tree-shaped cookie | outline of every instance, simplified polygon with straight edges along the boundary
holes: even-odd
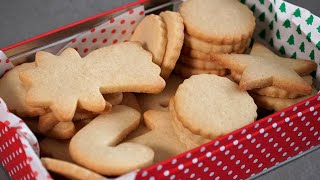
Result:
[[[100,112],[104,110],[106,102],[101,94],[121,92],[136,92],[155,93],[159,92],[164,88],[165,84],[164,80],[159,76],[160,72],[160,68],[156,65],[152,63],[152,55],[146,51],[137,43],[131,42],[127,42],[98,49],[92,52],[82,59],[75,50],[70,48],[64,50],[60,56],[56,56],[46,52],[38,52],[36,55],[36,67],[32,69],[20,73],[20,78],[24,84],[30,87],[27,93],[26,102],[32,106],[41,107],[49,107],[57,118],[66,121],[71,120],[73,116],[77,106],[89,111],[96,112]]]

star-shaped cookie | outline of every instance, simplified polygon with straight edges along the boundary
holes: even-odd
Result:
[[[284,66],[285,66],[292,69],[301,76],[309,74],[317,69],[317,65],[314,61],[298,59],[294,59],[282,57],[278,56],[275,54],[270,50],[261,44],[256,42],[254,44],[250,53],[250,55],[264,57],[262,58],[266,58],[271,61],[276,61]]]
[[[267,87],[271,86],[275,86],[286,90],[290,92],[294,92],[299,93],[303,95],[309,95],[312,91],[312,87],[308,84],[295,72],[293,68],[289,67],[288,63],[280,63],[276,58],[268,57],[264,57],[242,54],[211,54],[211,60],[216,62],[222,66],[238,73],[242,74],[239,85],[241,90],[250,90],[254,89]]]
[[[104,110],[106,102],[101,94],[121,92],[137,92],[156,93],[161,91],[165,87],[165,82],[160,76],[160,68],[152,62],[152,55],[146,51],[137,43],[131,42],[127,42],[98,49],[92,52],[82,59],[77,52],[71,48],[65,49],[59,57],[46,52],[38,52],[36,55],[35,68],[20,73],[20,79],[29,89],[27,93],[26,100],[27,104],[37,107],[49,107],[56,117],[63,121],[70,121],[74,115],[77,106],[89,111],[96,112],[100,112]]]

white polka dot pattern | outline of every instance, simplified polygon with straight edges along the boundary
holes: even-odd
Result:
[[[31,179],[46,179],[50,178],[49,174],[42,165],[37,155],[39,152],[39,148],[38,143],[36,138],[21,119],[16,116],[8,111],[7,107],[4,101],[0,97],[0,161],[6,169],[9,175],[13,179],[24,179],[22,178]]]
[[[297,104],[293,107],[289,108],[282,112],[278,112],[272,115],[247,126],[232,133],[224,136],[205,145],[194,149],[190,151],[166,161],[162,162],[161,165],[156,165],[143,170],[148,171],[148,176],[142,179],[148,179],[149,174],[157,179],[170,179],[169,176],[174,175],[175,179],[244,179],[265,170],[298,154],[320,143],[320,119],[319,115],[313,113],[320,110],[320,98],[319,94],[306,101]],[[137,175],[138,180],[143,175],[141,170]]]

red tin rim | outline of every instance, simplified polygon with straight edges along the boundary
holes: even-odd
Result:
[[[150,1],[151,0],[137,0],[137,1],[117,7],[112,9],[90,17],[77,21],[76,21],[72,23],[55,29],[38,35],[33,37],[19,42],[8,46],[1,49],[4,52],[16,47],[26,44],[33,41],[47,36],[75,26],[92,20],[109,14],[132,7],[136,5]]]

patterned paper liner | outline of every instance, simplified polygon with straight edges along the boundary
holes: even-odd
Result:
[[[320,108],[320,97],[318,95],[309,99],[247,126],[200,147],[139,171],[128,174],[118,179],[187,179],[191,178],[198,179],[243,179],[254,175],[282,162],[319,144],[320,140],[320,118],[318,112]],[[285,2],[281,0],[240,0],[251,8],[257,18],[257,28],[254,38],[273,48],[280,54],[295,58],[302,58],[314,60],[319,64],[320,34],[320,19],[304,9]],[[0,160],[13,179],[27,177],[41,179],[50,178],[34,152],[31,148],[37,148],[37,145],[33,146],[36,139],[26,136],[13,126],[11,121],[15,116],[7,111],[0,113],[0,130],[1,154]],[[143,7],[138,7],[82,34],[64,47],[72,47],[77,49],[80,54],[84,56],[96,48],[128,40],[137,23],[144,17]],[[0,64],[0,73],[13,66],[0,50],[0,60],[5,59],[6,65]],[[10,114],[10,128],[7,122],[6,115]],[[23,130],[29,133],[28,129],[24,124]],[[28,162],[28,157],[32,157],[32,161]]]

